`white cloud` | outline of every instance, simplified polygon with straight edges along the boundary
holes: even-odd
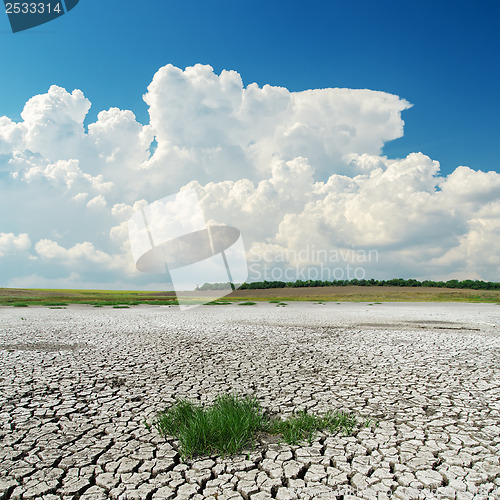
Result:
[[[88,196],[88,193],[84,192],[80,192],[82,193],[79,193],[74,196],[73,195],[73,200],[77,201],[78,202],[84,201]]]
[[[42,239],[35,244],[35,251],[45,265],[52,266],[57,266],[59,271],[65,270],[73,273],[77,272],[86,281],[90,275],[98,282],[104,277],[107,280],[119,281],[125,278],[129,279],[135,275],[139,274],[136,270],[131,256],[129,251],[125,248],[118,253],[113,254],[97,249],[93,243],[86,241],[79,243],[67,248],[52,240],[48,239]]]
[[[380,155],[385,142],[403,136],[402,112],[411,106],[405,99],[383,92],[334,88],[292,92],[282,87],[243,85],[240,75],[232,70],[216,75],[210,66],[197,65],[182,70],[168,64],[156,73],[143,100],[149,105],[150,123],[141,125],[131,111],[114,108],[101,111],[85,132],[84,121],[91,104],[79,89],[71,92],[56,86],[26,102],[19,124],[0,116],[0,170],[11,174],[0,178],[0,213],[12,214],[0,226],[0,256],[16,255],[20,276],[29,256],[30,236],[39,257],[24,275],[49,280],[62,279],[56,269],[77,269],[82,283],[92,279],[115,283],[130,280],[130,286],[157,282],[158,277],[134,273],[128,240],[127,219],[136,211],[183,188],[196,187],[208,222],[230,224],[238,228],[253,255],[282,256],[289,252],[290,262],[273,262],[277,267],[290,265],[303,247],[343,251],[377,251],[378,259],[364,264],[368,277],[414,276],[424,278],[455,276],[500,280],[500,265],[496,243],[500,235],[500,173],[476,171],[462,165],[446,177],[439,173],[439,163],[418,152],[401,159],[389,159]],[[309,255],[309,264],[318,264],[318,258]]]
[[[101,157],[108,163],[135,163],[137,169],[142,163],[149,158],[146,153],[153,138],[153,135],[150,127],[144,127],[137,122],[134,114],[128,110],[121,110],[117,108],[111,108],[106,111],[101,111],[98,115],[98,122],[89,125],[89,136],[93,141]]]
[[[87,203],[87,207],[92,208],[103,208],[107,205],[106,200],[103,195],[98,195],[93,198]]]
[[[500,175],[496,172],[488,172],[476,171],[464,166],[460,166],[453,172],[442,182],[441,187],[443,193],[447,195],[456,203],[470,203],[477,207],[482,206],[489,202],[494,202],[500,200]]]
[[[3,116],[4,117],[0,117],[0,154],[8,154],[13,152],[13,148],[17,148],[21,146],[23,139],[23,135],[22,126],[14,122],[7,117]]]
[[[223,71],[218,77],[210,67],[198,64],[183,71],[170,65],[161,68],[154,77],[144,98],[150,109],[151,124],[159,146],[147,166],[165,169],[177,180],[189,180],[185,174],[202,182],[245,177],[255,180],[269,176],[272,158],[277,157],[286,161],[299,156],[306,157],[320,178],[333,173],[352,171],[345,161],[345,156],[354,153],[379,154],[385,142],[403,136],[403,124],[400,113],[411,106],[408,102],[394,95],[369,90],[335,89],[318,89],[295,93],[283,88],[266,85],[261,89],[254,83],[245,88],[239,75],[233,71]]]
[[[102,175],[93,176],[83,172],[79,167],[79,161],[75,159],[69,160],[60,160],[54,163],[46,165],[45,167],[37,166],[30,167],[24,170],[22,178],[28,182],[32,182],[38,178],[44,178],[55,184],[59,184],[66,187],[69,190],[74,187],[85,186],[98,192],[107,192],[113,187],[113,182],[104,182]]]
[[[0,232],[0,257],[7,255],[15,254],[21,252],[26,252],[31,246],[31,242],[29,237],[27,233],[22,233],[16,236],[15,234],[11,233],[4,233]]]
[[[471,197],[467,189],[438,189],[446,183],[439,175],[439,164],[421,153],[414,153],[400,160],[364,155],[350,158],[351,163],[361,164],[360,170],[368,172],[350,177],[334,174],[325,182],[313,181],[312,170],[303,159],[274,165],[272,178],[256,185],[248,181],[217,183],[198,186],[205,211],[219,221],[224,217],[241,230],[254,258],[260,255],[260,263],[273,254],[274,264],[279,266],[284,254],[293,257],[309,248],[364,251],[378,254],[377,261],[364,264],[368,276],[410,275],[431,278],[437,275],[451,274],[458,270],[475,277],[478,272],[484,279],[498,279],[500,264],[496,247],[500,224],[500,198],[474,206],[466,202]],[[486,174],[468,169],[467,183],[485,193],[490,194],[500,179],[500,174],[492,172]],[[319,263],[313,251],[308,253],[309,260],[302,259],[302,265]],[[280,172],[286,172],[286,181],[280,177]]]
[[[95,248],[91,242],[85,242],[77,244],[68,249],[60,246],[57,242],[47,239],[42,239],[35,244],[35,249],[39,256],[49,260],[54,259],[60,262],[73,264],[74,263],[81,260],[87,261],[98,264],[110,264],[112,260],[111,256]]]
[[[132,205],[128,205],[124,203],[115,204],[112,208],[112,214],[119,219],[126,221],[136,212],[147,205],[147,200],[139,200]]]
[[[36,95],[28,101],[21,114],[25,148],[35,153],[39,153],[46,158],[53,161],[72,158],[75,151],[80,149],[81,145],[85,138],[83,121],[90,107],[90,103],[80,90],[74,90],[70,95],[65,89],[52,85],[47,94]]]

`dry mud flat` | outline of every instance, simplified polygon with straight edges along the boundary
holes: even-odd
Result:
[[[0,308],[0,499],[198,499],[393,498],[500,499],[500,304],[334,304],[293,303],[284,308],[265,303],[254,306],[206,306],[180,313],[172,307],[139,306],[125,310],[72,305],[63,311],[44,308]],[[207,403],[224,391],[256,395],[265,409],[283,416],[304,408],[319,413],[333,408],[353,411],[363,421],[370,417],[380,423],[356,429],[352,436],[319,435],[312,445],[294,446],[266,443],[252,452],[236,457],[201,459],[182,464],[174,441],[166,441],[143,424],[158,411],[181,397]]]

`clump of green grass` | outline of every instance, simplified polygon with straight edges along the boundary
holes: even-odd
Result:
[[[118,305],[113,305],[113,308],[119,309],[130,308],[130,306],[128,305],[124,305],[116,304]]]
[[[286,443],[296,445],[301,441],[306,440],[310,443],[313,441],[315,434],[319,431],[327,430],[332,433],[337,432],[342,432],[346,435],[350,435],[357,423],[356,417],[340,411],[327,413],[323,416],[318,416],[308,413],[307,410],[303,410],[295,416],[287,420],[277,420],[271,421],[269,429],[271,434],[280,434]]]
[[[213,405],[205,409],[185,400],[179,401],[171,407],[158,414],[152,425],[165,437],[172,436],[179,440],[181,457],[190,458],[196,455],[223,455],[237,453],[254,442],[256,433],[261,432],[278,435],[288,444],[297,444],[305,439],[311,442],[318,431],[342,432],[346,435],[350,434],[357,425],[357,421],[354,416],[340,411],[328,413],[321,417],[310,414],[305,410],[286,420],[273,419],[264,413],[255,398],[230,395],[222,395],[217,397]],[[151,424],[145,426],[150,428]]]
[[[66,307],[60,306],[49,306],[49,309],[66,309]]]
[[[229,454],[238,452],[251,442],[255,433],[265,425],[264,415],[255,399],[248,397],[243,398],[231,395],[222,395],[217,398],[211,407],[204,409],[184,400],[177,402],[173,407],[158,415],[154,425],[162,436],[172,435],[179,439],[181,455],[186,458],[196,455]]]
[[[16,307],[28,307],[28,305],[29,304],[16,302],[11,304],[13,305],[11,306]]]
[[[380,427],[379,426],[380,421],[369,418],[363,423],[363,427],[368,428],[372,427],[372,425],[376,428]]]
[[[287,303],[282,302],[278,302],[276,305],[276,307],[286,307],[287,305]]]
[[[240,302],[239,305],[249,306],[252,305],[256,305],[256,302],[248,301],[244,302]]]
[[[270,300],[269,303],[273,304],[277,304],[281,302],[281,301],[277,299],[272,299],[274,300]]]
[[[221,300],[215,300],[207,303],[205,304],[207,305],[223,305],[230,304],[233,302]]]

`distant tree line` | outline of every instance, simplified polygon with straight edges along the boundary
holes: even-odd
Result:
[[[237,287],[240,289],[260,289],[283,288],[314,287],[341,286],[387,286],[410,287],[460,288],[463,289],[488,290],[500,290],[500,282],[488,282],[477,280],[463,280],[433,281],[431,280],[419,281],[415,279],[406,279],[398,278],[389,280],[361,279],[324,281],[320,280],[298,280],[294,282],[274,281],[268,281],[245,283]],[[200,287],[197,287],[198,290],[215,290],[228,289],[229,283],[206,283]]]

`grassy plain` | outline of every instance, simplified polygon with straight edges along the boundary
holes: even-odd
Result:
[[[218,298],[217,303],[232,302],[271,301],[275,302],[286,301],[323,301],[346,302],[473,302],[500,303],[500,290],[449,289],[445,288],[412,287],[347,286],[345,287],[311,287],[237,290],[222,298]],[[8,305],[20,307],[36,305],[54,307],[62,307],[68,304],[88,304],[96,306],[111,306],[147,304],[156,305],[176,305],[177,301],[174,291],[120,291],[98,290],[27,289],[0,288],[0,305]],[[198,295],[192,297],[193,302],[204,302],[217,298],[217,292],[203,292],[203,298]]]
[[[88,304],[96,306],[118,306],[143,304],[166,305],[177,304],[176,298],[174,292],[159,292],[125,291],[89,290],[40,289],[18,289],[0,288],[0,305],[10,305],[19,307],[36,305],[60,307],[69,304]]]
[[[335,287],[311,287],[237,290],[226,297],[229,301],[238,299],[255,301],[264,300],[291,301],[323,301],[346,302],[476,302],[496,303],[500,302],[500,290],[484,290],[420,287],[374,286],[339,286]]]

